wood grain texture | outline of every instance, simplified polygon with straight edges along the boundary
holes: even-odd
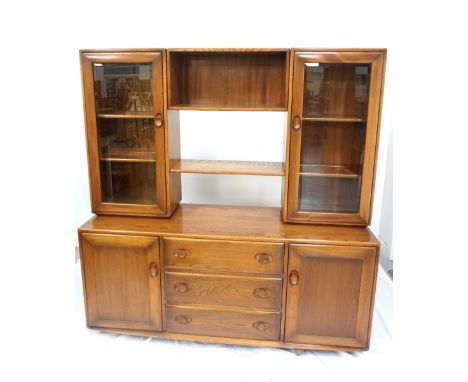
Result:
[[[282,281],[281,277],[272,278],[250,277],[222,274],[201,274],[178,272],[165,271],[165,284],[166,304],[179,305],[204,305],[246,308],[268,309],[277,311],[281,310],[282,292]]]
[[[87,309],[87,324],[111,328],[148,329],[160,331],[162,327],[161,320],[161,291],[159,274],[153,277],[150,271],[155,269],[160,273],[159,259],[158,238],[145,237],[89,234],[84,234],[80,236],[82,267]]]
[[[374,267],[377,257],[376,249],[353,247],[318,246],[291,244],[288,269],[289,273],[289,281],[286,314],[286,341],[293,342],[348,346],[366,346],[368,338],[369,316],[373,295]],[[293,274],[297,275],[298,282],[293,282]]]
[[[279,162],[266,162],[215,160],[200,160],[182,159],[172,161],[170,171],[174,173],[187,173],[210,174],[250,175],[271,176],[284,176],[283,163]]]
[[[165,127],[166,134],[165,139],[166,150],[165,155],[165,164],[167,204],[167,213],[166,217],[170,217],[176,210],[182,198],[182,193],[181,174],[174,174],[169,172],[170,168],[169,164],[172,159],[180,159],[180,138],[180,116],[178,111],[174,111],[168,110],[168,59],[167,51],[164,50],[163,55],[164,63],[163,67],[164,109],[164,118],[166,122]]]
[[[260,311],[252,311],[229,309],[213,309],[197,308],[185,306],[166,306],[167,328],[167,332],[172,333],[191,334],[236,338],[244,338],[260,340],[279,340],[280,318],[280,314]]]
[[[207,238],[213,240],[243,240],[261,242],[270,242],[274,240],[282,242],[298,242],[314,244],[326,244],[379,247],[379,242],[367,228],[318,225],[298,225],[281,223],[280,208],[224,206],[204,205],[189,205],[181,204],[171,219],[109,216],[96,216],[91,219],[80,228],[81,232],[117,233],[150,236],[165,236],[191,238]]]
[[[284,247],[283,243],[248,242],[240,241],[218,240],[201,240],[164,237],[163,245],[164,247],[164,262],[166,269],[181,269],[204,270],[245,273],[255,273],[263,275],[282,275]],[[180,251],[184,251],[182,257]]]
[[[206,110],[250,110],[254,109],[263,110],[286,110],[287,84],[288,51],[219,50],[189,51],[169,50],[169,108],[189,109],[200,108]]]

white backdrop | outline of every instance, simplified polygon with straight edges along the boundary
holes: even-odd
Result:
[[[394,245],[398,266],[395,280],[397,364],[382,368],[374,365],[374,374],[382,381],[391,369],[406,379],[458,380],[465,373],[467,333],[466,284],[467,257],[463,239],[466,235],[467,149],[466,91],[468,87],[466,37],[468,33],[464,1],[388,1],[362,0],[294,1],[239,1],[227,3],[216,1],[89,1],[69,2],[24,0],[0,2],[0,70],[2,74],[0,97],[1,131],[0,149],[2,218],[0,222],[0,298],[5,314],[1,314],[2,344],[6,350],[0,370],[2,380],[19,381],[39,379],[62,380],[73,373],[81,355],[70,335],[70,324],[74,319],[74,263],[72,259],[75,228],[89,217],[86,163],[78,53],[78,48],[147,47],[388,47],[388,64],[374,209],[373,229],[379,230],[389,131],[393,122],[395,129],[395,238]],[[314,370],[307,369],[307,376],[315,377]]]

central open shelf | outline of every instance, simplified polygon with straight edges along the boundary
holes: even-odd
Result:
[[[180,160],[172,160],[171,165],[170,172],[177,173],[213,174],[249,175],[270,176],[284,176],[284,167],[282,162],[270,162],[248,161],[207,160],[202,160],[182,159]]]
[[[168,80],[169,100],[169,109],[224,110],[260,110],[287,111],[287,101],[289,66],[289,54],[287,50],[231,50],[187,51],[169,50],[168,55],[170,71]]]

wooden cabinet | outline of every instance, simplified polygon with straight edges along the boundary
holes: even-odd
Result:
[[[289,166],[286,202],[284,217],[287,222],[363,225],[369,224],[374,180],[376,147],[377,144],[385,53],[381,51],[341,52],[295,51],[293,56],[292,101],[289,113],[290,120],[289,139]]]
[[[378,259],[378,242],[367,228],[284,224],[280,221],[280,209],[242,207],[181,205],[170,219],[105,216],[95,217],[80,229],[81,250],[88,323],[90,327],[115,329],[121,332],[159,337],[261,346],[332,350],[363,350],[368,348]],[[162,253],[158,254],[159,242]]]
[[[386,54],[386,49],[161,49],[80,51],[81,61],[92,211],[98,214],[79,230],[88,327],[158,337],[247,345],[329,350],[366,350],[369,344],[379,244],[366,227],[370,221]],[[181,148],[180,112],[184,110],[219,111],[282,112],[288,128],[283,162],[246,161],[233,158],[185,158]],[[282,208],[203,205],[179,205],[182,198],[181,173],[220,175],[276,176],[283,179]],[[227,128],[220,122],[218,130]]]
[[[159,258],[158,239],[150,237],[107,235],[85,233],[80,236],[82,270],[86,299],[87,317],[88,325],[101,328],[134,329],[160,331],[162,327],[161,312],[160,269]]]
[[[374,280],[377,263],[377,254],[375,248],[358,247],[324,246],[296,244],[290,244],[289,253],[285,340],[288,342],[359,347],[367,347],[370,322]]]
[[[154,216],[167,214],[166,195],[166,182],[165,119],[163,73],[164,51],[159,51],[142,52],[81,52],[84,103],[85,109],[91,201],[93,211],[101,214],[144,215]]]

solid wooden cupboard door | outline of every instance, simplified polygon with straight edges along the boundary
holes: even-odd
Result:
[[[158,238],[148,237],[90,234],[85,233],[81,235],[80,241],[82,270],[85,293],[87,320],[89,326],[124,329],[142,329],[161,331],[161,295]]]
[[[290,244],[289,258],[285,332],[285,338],[286,342],[310,344],[344,346],[366,348],[368,343],[368,333],[370,328],[372,303],[374,287],[374,276],[376,271],[377,257],[376,248]]]
[[[292,101],[289,117],[289,162],[285,220],[291,222],[365,225],[369,224],[371,207],[375,166],[375,157],[378,134],[385,55],[385,51],[341,52],[295,52],[293,57]]]
[[[89,173],[92,208],[94,213],[152,216],[165,215],[167,211],[165,152],[164,92],[163,69],[164,51],[149,51],[147,52],[81,52],[81,59],[84,101],[86,121]]]

